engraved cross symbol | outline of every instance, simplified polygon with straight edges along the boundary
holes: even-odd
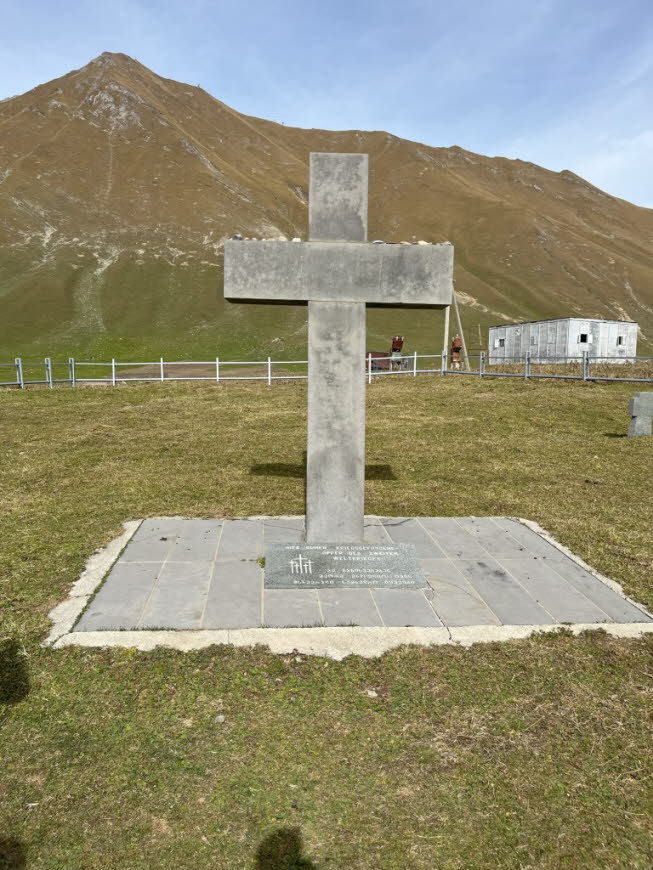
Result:
[[[290,560],[291,574],[312,574],[312,562],[310,559],[306,559],[300,554],[298,558]]]

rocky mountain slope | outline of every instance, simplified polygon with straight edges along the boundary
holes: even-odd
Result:
[[[487,324],[505,321],[575,315],[638,320],[641,326],[640,351],[653,350],[653,212],[608,195],[567,170],[558,174],[522,161],[476,155],[458,148],[433,148],[380,132],[301,130],[240,114],[198,88],[162,78],[126,55],[105,53],[79,70],[0,103],[0,356],[53,352],[132,357],[136,354],[201,357],[273,354],[278,358],[301,351],[306,342],[305,308],[226,305],[222,299],[222,241],[228,235],[306,237],[309,151],[362,151],[370,153],[370,239],[451,241],[455,246],[457,288],[470,347],[485,345]],[[442,317],[434,313],[375,310],[369,312],[369,343],[384,348],[393,332],[405,332],[410,349],[439,351]]]

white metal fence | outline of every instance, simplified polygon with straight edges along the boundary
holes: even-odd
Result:
[[[114,359],[104,362],[70,359],[58,362],[47,356],[43,361],[34,362],[17,357],[12,363],[0,363],[0,386],[23,389],[30,386],[52,388],[56,385],[75,387],[82,385],[121,385],[134,382],[210,381],[218,383],[229,381],[263,381],[270,385],[275,381],[305,380],[308,376],[306,360],[284,360],[240,361],[215,359],[208,361],[166,361],[162,358],[154,362],[127,362]],[[368,355],[365,362],[367,382],[386,376],[415,376],[424,374],[463,375],[481,377],[507,377],[527,379],[555,379],[653,383],[653,357],[619,358],[617,366],[611,358],[597,358],[586,355],[534,362],[529,355],[488,365],[485,352],[464,358],[457,363],[452,362],[448,354],[419,354],[415,352],[409,355],[379,357]]]

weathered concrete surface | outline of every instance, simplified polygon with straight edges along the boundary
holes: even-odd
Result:
[[[399,531],[421,547],[420,566],[430,586],[420,589],[345,588],[305,590],[264,588],[260,558],[262,538],[269,528],[273,538],[284,532],[301,533],[302,517],[252,518],[235,520],[191,520],[180,518],[144,519],[132,541],[128,539],[139,523],[132,523],[126,533],[90,560],[83,578],[51,615],[55,625],[46,642],[50,645],[67,633],[98,635],[121,629],[131,635],[166,628],[181,632],[192,629],[202,635],[241,629],[249,631],[271,625],[281,629],[319,625],[393,628],[441,626],[448,630],[463,628],[482,635],[481,628],[551,626],[563,624],[606,626],[653,625],[653,618],[641,606],[625,597],[620,585],[598,574],[532,523],[508,518],[366,518],[365,541],[377,544],[382,533],[388,542]],[[165,537],[166,553],[144,550],[142,545]],[[446,553],[431,536],[442,542],[444,530],[449,530]],[[160,561],[137,560],[155,554]],[[215,547],[211,563],[204,556]],[[80,621],[75,625],[85,605],[89,604]]]
[[[137,631],[75,632],[64,635],[52,645],[58,649],[71,646],[132,648],[142,651],[151,651],[159,646],[184,651],[192,651],[215,645],[227,645],[235,647],[249,647],[263,645],[275,654],[286,655],[294,652],[307,655],[315,655],[341,660],[352,654],[373,659],[392,649],[407,645],[425,646],[456,645],[467,647],[480,643],[492,643],[526,639],[537,634],[563,630],[561,626],[553,624],[546,626],[526,626],[488,625],[457,627],[347,627],[267,628],[232,630],[183,631]],[[599,630],[618,638],[638,638],[653,633],[653,623],[608,623],[604,624],[584,624],[565,626],[564,630],[576,635],[589,631]]]
[[[298,244],[258,241],[226,241],[224,251],[224,298],[239,301],[309,303],[309,366],[306,525],[308,543],[363,543],[364,518],[365,389],[364,385],[365,305],[403,305],[444,307],[451,303],[453,288],[453,247],[448,243],[435,246],[367,245],[368,155],[361,154],[314,153],[310,155],[309,242]]]
[[[652,436],[653,404],[653,392],[640,392],[630,399],[629,406],[629,413],[631,418],[628,435],[629,437],[646,436]]]
[[[367,154],[342,153],[338,154],[314,152],[310,156],[309,183],[309,238],[314,240],[360,242],[367,242],[368,214],[368,190],[369,158]]]
[[[364,520],[365,408],[364,358],[365,352],[365,307],[364,303],[310,302],[309,307],[309,352],[306,512],[306,542],[362,543]]]
[[[313,241],[297,244],[272,241],[242,241],[226,240],[225,245],[225,298],[234,301],[247,301],[301,303],[319,301],[362,302],[372,306],[400,306],[441,307],[451,304],[453,281],[453,246],[448,243],[422,246]]]

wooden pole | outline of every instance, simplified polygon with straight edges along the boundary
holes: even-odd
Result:
[[[454,286],[452,297],[457,323],[458,331],[462,341],[463,354],[465,359],[467,371],[470,368],[469,361],[464,334],[461,322],[457,300]]]

